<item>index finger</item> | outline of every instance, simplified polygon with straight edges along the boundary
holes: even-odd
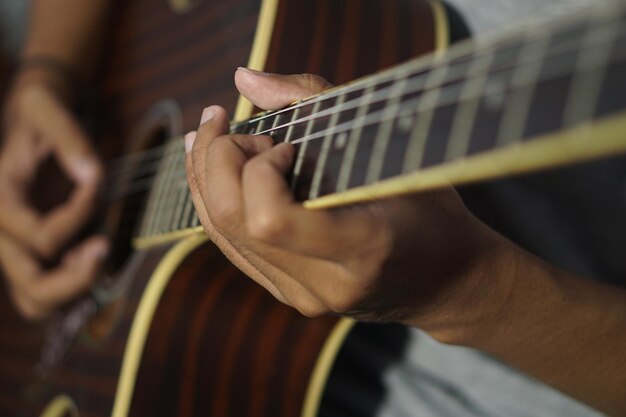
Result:
[[[243,174],[243,190],[248,230],[255,238],[285,249],[297,252],[301,254],[331,261],[342,262],[359,254],[385,256],[390,244],[390,238],[383,215],[372,206],[335,210],[313,210],[305,208],[300,202],[296,201],[285,179],[285,175],[292,163],[294,150],[292,144],[282,143],[270,150],[255,157],[245,166]]]

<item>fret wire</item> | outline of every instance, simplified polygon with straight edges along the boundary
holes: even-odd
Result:
[[[360,124],[362,127],[373,123],[377,123],[390,119],[381,117],[383,112],[376,112],[370,114],[365,117],[357,117],[352,121],[341,124],[336,127],[336,132],[341,133],[350,132],[355,124]],[[400,111],[399,116],[408,116],[405,110],[409,110],[409,112],[415,113],[415,107],[418,103],[417,99],[413,99],[403,103],[403,109]],[[319,137],[323,137],[326,133],[325,131],[321,131],[313,135],[306,135],[297,141],[299,143],[306,143],[307,141],[315,139]],[[564,73],[557,71],[541,79],[544,81],[551,79]],[[440,99],[434,109],[450,103],[449,99]],[[623,59],[626,55],[626,51],[619,51],[620,53],[619,58]],[[441,91],[445,98],[446,89]]]
[[[182,152],[177,152],[171,159],[169,170],[170,170],[169,178],[165,184],[166,195],[165,204],[162,210],[162,223],[160,233],[166,232],[171,230],[171,221],[172,223],[174,205],[177,200],[177,194],[179,190],[180,171],[178,168],[180,165],[181,156]]]
[[[449,50],[445,56],[439,56],[436,62],[440,67],[447,64],[450,69],[468,60],[478,58],[483,50],[487,50],[495,52],[501,52],[507,49],[519,46],[516,42],[519,35],[526,34],[526,39],[535,40],[546,33],[543,27],[533,22],[533,24],[527,24],[516,30],[510,30],[505,34],[488,34],[481,37],[479,44],[471,40],[465,41]],[[396,71],[405,71],[409,73],[415,72],[414,76],[420,76],[429,77],[428,66],[434,62],[434,54],[415,59],[370,76],[364,77],[349,84],[300,102],[276,112],[265,113],[250,120],[252,122],[268,117],[275,113],[287,111],[305,105],[328,99],[334,98],[340,94],[347,94],[354,91],[362,90],[371,83],[381,83],[391,80],[395,75]],[[574,16],[575,19],[571,18],[549,23],[564,34],[573,29],[567,25],[572,20],[580,20],[580,16]],[[606,21],[613,21],[617,18],[610,12],[609,8],[603,8],[594,23],[599,25]],[[463,59],[450,62],[458,58]],[[239,123],[247,123],[247,120]],[[593,9],[593,5],[588,8]]]
[[[318,196],[321,183],[328,154],[334,133],[335,127],[341,113],[336,111],[331,117],[328,124],[327,133],[324,138],[313,176],[309,196],[311,199]],[[337,97],[337,105],[341,105],[344,101],[346,97],[344,94]]]
[[[158,207],[161,202],[161,195],[163,191],[162,185],[164,181],[165,172],[162,168],[167,167],[168,158],[164,158],[159,161],[159,168],[154,183],[153,190],[149,198],[148,209],[145,215],[146,226],[144,235],[150,235],[154,234],[157,226],[157,219]],[[168,141],[163,151],[165,153],[170,149],[170,141]]]
[[[449,96],[452,97],[445,100],[439,100],[435,106],[430,106],[424,110],[433,110],[441,107],[447,105],[456,103],[459,100],[455,100],[455,96]],[[306,141],[315,139],[323,137],[325,134],[324,130],[314,134],[308,135],[296,140],[292,141],[292,143],[301,143]],[[541,81],[548,81],[556,75],[562,75],[567,73],[567,71],[563,72],[550,73],[547,77],[541,79]],[[346,122],[336,126],[345,130],[351,128],[353,122]],[[403,103],[403,105],[411,106],[418,103],[414,98]],[[626,50],[619,52],[622,54],[621,59],[626,55]],[[445,87],[441,90],[441,94],[445,95],[446,91]],[[378,116],[381,112],[371,113]],[[427,90],[432,94],[433,90]],[[378,121],[382,121],[382,119],[375,119]]]
[[[468,73],[478,73],[483,75],[476,78],[470,82],[466,82],[461,92],[459,101],[460,107],[457,111],[452,126],[445,157],[444,160],[449,161],[465,155],[469,147],[469,143],[480,101],[481,93],[484,89],[487,79],[487,73],[489,68],[494,60],[495,54],[486,54],[473,61],[468,70]]]
[[[157,170],[157,175],[156,173],[153,180],[153,184],[152,192],[148,196],[146,206],[143,213],[142,218],[142,222],[140,228],[140,235],[147,235],[151,232],[154,215],[156,200],[156,193],[159,191],[153,191],[158,189],[158,185],[161,179],[162,173]],[[159,163],[164,163],[163,159]]]
[[[263,131],[263,127],[266,119],[260,119],[257,123],[256,128],[255,126],[253,134],[258,134]]]
[[[142,230],[144,228],[143,224],[142,226]],[[619,39],[623,38],[621,37],[621,35]],[[594,45],[592,46],[596,46],[598,45]],[[620,56],[621,56],[621,55],[620,54]],[[596,63],[596,65],[597,65],[597,64]]]
[[[187,193],[184,205],[184,209],[182,215],[182,228],[186,228],[191,227],[191,222],[190,215],[195,212],[194,208],[193,199],[190,191]]]
[[[583,48],[579,54],[574,72],[574,76],[566,102],[563,119],[563,126],[573,125],[580,121],[590,119],[593,115],[601,90],[602,84],[612,50],[620,32],[620,21],[615,21],[598,29],[589,26],[583,40]],[[598,66],[589,64],[598,62],[605,64]],[[593,47],[598,44],[602,46]]]
[[[475,78],[480,78],[484,75],[483,74],[479,74],[474,77],[470,78],[466,78],[466,82],[471,81]],[[282,126],[288,126],[288,128],[291,128],[292,126],[296,126],[300,123],[294,122],[293,123],[289,123]],[[443,104],[447,105],[448,104],[452,103],[451,101],[447,100],[442,103]],[[446,87],[444,85],[444,87],[441,93],[445,95],[445,88],[447,88],[450,86]],[[316,137],[307,137],[306,140],[310,139],[314,139]],[[158,165],[161,161],[156,161],[154,165]],[[590,47],[596,47],[600,45],[598,45],[594,45]],[[492,74],[495,72],[493,71],[488,74]],[[166,150],[162,153],[167,154]],[[619,39],[623,39],[621,36]],[[297,141],[294,143],[298,143]],[[503,69],[498,69],[501,70]],[[412,91],[414,90],[409,90]],[[339,125],[342,126],[344,125]]]
[[[182,165],[180,163],[184,157],[184,149],[181,149],[183,145],[181,141],[174,141],[174,146],[179,147],[179,152],[173,155],[168,171],[167,178],[164,185],[165,191],[165,203],[162,209],[161,218],[161,223],[159,233],[170,231],[170,224],[173,216],[174,206],[176,200],[175,196],[180,184],[181,174],[181,170],[177,169]]]
[[[193,198],[190,192],[185,208],[184,219],[184,223],[187,228],[192,227],[194,222],[194,218],[198,218],[195,209],[193,202]]]
[[[191,227],[196,227],[201,225],[201,223],[199,217],[196,215],[195,214],[192,218]]]
[[[438,99],[441,93],[441,89],[433,89],[434,87],[439,86],[444,79],[446,68],[437,68],[426,81],[427,91],[419,100],[417,110],[417,120],[408,141],[407,150],[403,164],[402,172],[407,172],[416,170],[420,165],[422,161],[430,127],[432,121],[434,110],[437,106]]]
[[[382,123],[379,127],[378,133],[375,139],[365,178],[365,183],[371,183],[380,179],[381,174],[385,160],[385,156],[394,126],[395,120],[391,119]],[[404,73],[399,72],[390,91],[390,97],[384,110],[383,117],[388,117],[398,113],[404,89],[408,82]]]
[[[527,25],[504,34],[487,34],[480,38],[480,45],[471,40],[464,41],[450,49],[445,58],[447,63],[457,58],[472,59],[478,57],[470,53],[491,49],[485,47],[491,45],[493,50],[502,51],[518,45],[509,43],[518,39],[515,37],[524,33],[534,32],[536,27],[541,27],[533,23],[532,27]],[[310,100],[303,101],[293,106],[278,111],[288,111],[294,108],[311,103],[315,100],[320,100],[331,98],[333,94],[341,94],[361,89],[368,82],[373,79],[385,80],[393,77],[394,72],[402,70],[409,72],[425,70],[433,61],[432,55],[418,58],[383,71],[375,75],[369,76],[337,89],[342,92],[332,91]],[[610,5],[599,10],[593,24],[598,27],[605,22],[610,22],[621,19],[622,6]],[[108,164],[112,165],[126,165],[129,158],[142,157],[161,153],[159,148],[166,145],[161,146],[138,152],[111,160]],[[261,118],[271,116],[272,112],[266,112],[261,115],[244,121],[231,123],[231,129],[235,130]],[[575,19],[570,18],[561,22],[551,23],[566,34],[571,28],[562,26]],[[451,67],[463,61],[459,60],[452,63]],[[593,6],[583,8],[594,10]],[[580,20],[580,16],[573,17]],[[421,75],[427,75],[422,71]]]
[[[160,212],[163,202],[163,197],[165,190],[165,185],[170,171],[171,159],[174,154],[169,151],[173,148],[174,140],[170,140],[164,150],[169,155],[161,161],[161,166],[167,169],[159,170],[160,175],[156,179],[153,190],[154,190],[154,201],[151,212],[147,216],[149,223],[146,235],[152,235],[157,234],[160,223]]]
[[[375,84],[372,83],[364,90],[364,94],[357,99],[362,103],[357,108],[357,112],[354,119],[351,131],[349,134],[348,142],[341,165],[340,172],[337,180],[336,191],[338,192],[346,190],[348,187],[354,161],[357,152],[363,125],[360,121],[361,119],[364,123],[370,103],[367,98],[375,88]]]
[[[176,203],[174,212],[171,224],[171,230],[176,230],[180,229],[182,225],[181,223],[183,219],[182,214],[183,216],[184,208],[185,204],[188,199],[190,191],[189,187],[187,185],[186,176],[182,178],[181,188],[179,186],[178,198]],[[182,162],[184,165],[184,156]]]
[[[527,120],[531,102],[541,71],[543,59],[538,59],[528,63],[517,66],[513,74],[512,81],[512,96],[508,104],[505,108],[498,131],[496,143],[500,145],[510,144],[523,137],[523,131]],[[520,53],[520,61],[524,61],[529,56],[545,56],[551,39],[548,35],[539,38],[538,41],[526,43]]]
[[[279,121],[283,114],[284,113],[277,113],[273,119],[272,124],[271,123],[272,128],[269,134],[271,136],[273,136],[274,135],[275,129]]]
[[[169,191],[169,195],[167,207],[167,211],[165,212],[166,224],[166,231],[176,230],[176,222],[179,216],[176,214],[179,209],[179,203],[181,200],[181,194],[188,188],[184,171],[180,168],[184,167],[185,154],[184,149],[181,149],[173,161],[174,166],[172,167],[173,171],[170,181],[168,185]]]
[[[281,116],[281,114],[278,114],[274,119],[273,123],[272,124],[272,128],[275,128]]]
[[[133,153],[133,154],[124,158],[124,160],[128,160],[128,159],[137,157],[137,155],[152,155],[154,158],[154,155],[158,155],[160,148],[166,145],[162,145],[147,151]],[[289,127],[294,123],[298,124],[302,120],[294,120],[293,117],[291,122],[282,126],[279,126],[279,128],[287,126]],[[155,163],[156,166],[160,163],[159,156],[156,156],[157,161]],[[503,70],[503,68],[496,68],[495,71],[493,69],[492,72]],[[336,109],[331,108],[325,112],[332,111],[336,111]],[[167,152],[162,150],[162,154],[161,159]],[[234,124],[233,126],[240,126],[242,122],[238,124]],[[590,47],[602,46],[595,44]],[[150,168],[150,165],[147,165],[147,168],[144,168],[144,170]],[[252,121],[259,120],[257,119],[251,119]],[[308,104],[308,102],[304,102],[303,104]],[[286,111],[290,110],[289,108],[284,110]],[[559,51],[560,54],[564,51]],[[622,37],[618,38],[622,40]],[[381,91],[386,91],[384,90],[378,90]],[[123,172],[120,174],[123,175]],[[480,58],[480,54],[478,57]],[[481,75],[483,74],[478,74]]]
[[[255,123],[255,121],[250,121],[250,122],[244,125],[242,130],[242,134],[252,134],[255,128],[256,128]]]
[[[360,97],[346,102],[338,109],[334,107],[330,107],[316,114],[312,114],[292,122],[297,124],[314,119],[328,116],[338,111],[355,109],[360,105],[359,103]],[[374,91],[371,100],[372,103],[377,103],[389,99],[389,87]],[[449,85],[454,82],[466,82],[468,78],[461,80],[445,80],[445,77],[438,85],[439,87]],[[490,74],[509,69],[514,67],[513,63],[505,66],[494,68]],[[442,70],[447,74],[452,67],[436,67],[433,71],[429,73],[430,76],[437,71]],[[418,92],[422,92],[425,94],[429,92],[428,88],[418,88],[404,93]],[[411,85],[415,84],[419,84],[420,78],[410,78]],[[287,123],[282,125],[278,126],[279,129],[288,127],[290,123]],[[535,57],[529,55],[528,59],[532,62]],[[473,78],[484,75],[482,74],[478,74],[469,78]],[[264,134],[268,131],[262,131],[258,134]],[[336,96],[332,95],[331,98]],[[298,143],[296,140],[294,143]]]
[[[286,132],[284,141],[286,142],[290,142],[290,139],[294,129],[295,123],[290,123],[288,128]],[[290,122],[293,122],[294,119],[297,119],[300,111],[300,108],[296,108],[293,112]]]
[[[308,146],[308,142],[303,142],[300,146],[296,159],[292,176],[291,187],[292,190],[295,190],[298,181],[300,176],[305,157],[306,150]],[[310,135],[315,120],[312,120],[307,123],[304,134],[305,137]],[[320,100],[313,105],[312,114],[316,114],[321,104]],[[294,111],[294,115],[296,114]]]
[[[382,110],[374,113],[371,113],[364,117],[362,116],[355,117],[353,121],[341,124],[336,127],[336,132],[349,132],[357,125],[361,127],[375,123],[379,123],[387,119],[382,117]],[[317,139],[324,136],[326,132],[325,131],[321,131],[312,135],[302,137],[301,139],[293,142],[304,143],[310,140]],[[410,109],[415,115],[417,112],[415,108],[419,103],[418,99],[413,99],[403,102],[404,109]],[[439,100],[436,105],[424,109],[430,111],[452,103],[449,98],[445,100]],[[554,72],[542,79],[542,81],[548,81],[564,74],[563,72]],[[626,54],[626,50],[624,51],[620,51],[623,59]],[[402,110],[400,115],[407,115]],[[444,96],[446,91],[442,89]]]
[[[352,121],[341,124],[336,127],[338,132],[349,132],[356,126],[362,127],[387,120],[388,119],[382,117],[382,111],[378,111],[364,116],[355,117]],[[444,97],[448,97],[444,100],[440,100],[435,104],[423,109],[425,111],[432,111],[438,108],[457,102],[458,101],[451,101],[450,97],[454,98],[454,96],[445,96],[446,91],[445,89],[441,91]],[[419,105],[418,99],[412,99],[402,103],[404,107],[401,111],[400,116],[406,116],[406,114],[403,110],[408,109],[415,114],[419,115],[417,111],[412,107]],[[324,136],[326,132],[325,131],[321,131],[308,136],[304,136],[300,139],[294,141],[291,143],[305,143],[311,140],[317,139]],[[547,81],[556,77],[565,74],[562,72],[556,72],[547,77],[543,78],[542,81]],[[622,53],[626,56],[626,50]]]
[[[157,154],[159,153],[155,151],[157,151],[159,147],[157,147],[148,151],[138,152],[128,157],[124,157],[124,160],[126,160],[131,157],[135,157],[135,154],[142,154],[152,155]],[[234,124],[233,126],[240,126],[241,124],[242,123],[238,124]],[[329,111],[332,111],[334,109],[329,109]],[[258,120],[258,118],[256,119],[250,119],[253,120]],[[290,109],[286,109],[284,110],[288,110]],[[289,127],[291,124],[290,122]],[[309,102],[304,102],[307,103]]]

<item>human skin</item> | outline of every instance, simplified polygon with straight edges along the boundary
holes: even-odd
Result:
[[[2,143],[0,158],[0,262],[11,296],[18,311],[27,319],[40,319],[46,317],[61,305],[87,289],[93,280],[97,270],[108,249],[108,243],[103,236],[90,236],[74,246],[66,248],[68,242],[73,239],[92,213],[98,186],[102,176],[102,166],[89,139],[70,110],[75,96],[75,84],[90,82],[97,62],[97,56],[110,1],[106,0],[38,0],[33,2],[30,14],[29,31],[20,59],[24,62],[44,59],[57,65],[26,65],[19,67],[4,104]],[[68,199],[48,213],[42,214],[32,207],[27,198],[31,183],[39,167],[49,156],[54,157],[74,186]],[[44,266],[44,262],[54,258],[61,259],[57,267],[49,268]],[[70,73],[75,79],[67,79]]]
[[[228,116],[220,106],[206,107],[198,130],[186,135],[187,175],[196,209],[207,234],[236,266],[280,300],[308,316],[338,314],[366,320],[395,321],[422,329],[441,342],[481,349],[610,415],[626,415],[626,291],[582,278],[547,263],[525,251],[478,220],[466,208],[453,188],[330,210],[307,210],[294,199],[284,178],[293,163],[294,149],[289,143],[272,147],[268,136],[228,135]],[[326,81],[311,75],[282,76],[239,69],[234,78],[241,93],[262,109],[275,109],[328,88]]]

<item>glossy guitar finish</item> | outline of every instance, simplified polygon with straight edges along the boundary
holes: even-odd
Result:
[[[309,320],[281,304],[231,266],[214,247],[198,235],[175,244],[156,246],[131,254],[104,291],[113,299],[67,351],[45,347],[45,351],[64,355],[60,365],[44,368],[48,374],[43,383],[37,363],[55,363],[54,358],[40,358],[45,326],[24,325],[12,312],[8,301],[3,301],[0,333],[0,416],[64,415],[97,416],[279,416],[314,415],[324,382],[325,370],[316,365],[321,352],[328,367],[350,323],[331,318]],[[177,136],[196,127],[203,107],[217,102],[234,112],[237,96],[232,80],[235,67],[248,63],[261,3],[253,0],[199,1],[185,14],[175,14],[165,1],[122,1],[112,31],[109,67],[103,89],[106,114],[102,130],[112,154],[124,152],[123,142],[137,146],[156,135]],[[433,49],[436,40],[431,3],[414,0],[312,0],[265,1],[275,18],[265,65],[267,70],[284,73],[308,72],[321,74],[334,83],[342,83]],[[61,317],[61,330],[69,331],[71,322]],[[335,347],[326,343],[333,330]],[[317,385],[309,383],[316,368]],[[256,54],[252,64],[263,65]]]

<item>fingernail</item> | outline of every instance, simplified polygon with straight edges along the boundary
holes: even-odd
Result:
[[[191,152],[197,133],[196,131],[191,131],[185,135],[184,140],[186,153],[187,153]]]
[[[250,68],[244,67],[238,67],[238,70],[242,70],[242,71],[253,75],[260,76],[269,76],[272,74],[265,72],[264,72]]]
[[[77,161],[74,165],[74,171],[76,178],[80,183],[89,184],[93,183],[97,181],[97,166],[96,162],[89,158],[85,158]]]
[[[215,106],[211,106],[204,109],[201,117],[201,121],[200,123],[201,125],[207,122],[213,118],[216,112]]]

